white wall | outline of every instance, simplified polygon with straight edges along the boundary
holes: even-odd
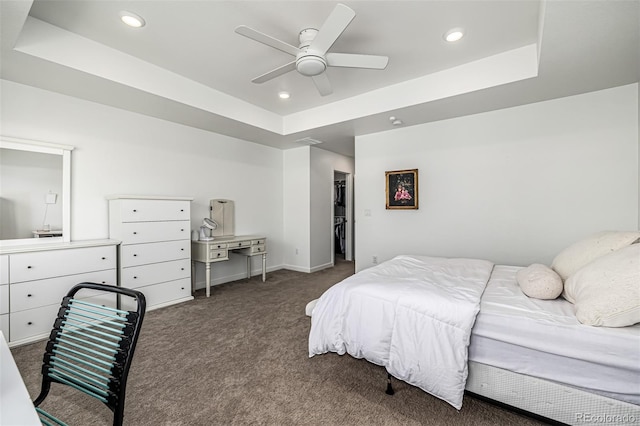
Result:
[[[105,196],[117,194],[159,195],[192,197],[192,226],[195,230],[209,214],[208,203],[213,197],[236,200],[236,235],[263,233],[268,237],[268,270],[281,268],[283,261],[283,156],[280,150],[241,140],[74,98],[7,81],[1,81],[2,135],[76,146],[72,154],[72,240],[108,238],[108,206]],[[232,261],[215,264],[212,282],[217,283],[243,277],[246,264],[242,256],[232,257]],[[203,269],[200,264],[197,273],[198,282],[203,285]],[[261,267],[256,260],[253,267],[256,273]]]
[[[310,189],[311,193],[310,230],[312,243],[310,264],[313,271],[333,266],[333,257],[334,225],[333,220],[334,202],[334,170],[353,175],[355,166],[353,158],[347,157],[317,148],[311,147],[311,182]]]
[[[634,84],[626,86],[518,107],[394,130],[356,138],[356,270],[372,266],[372,256],[377,255],[380,262],[401,253],[484,258],[500,263],[522,265],[538,262],[549,264],[557,252],[574,241],[593,232],[609,229],[638,229],[638,204],[638,87]],[[419,210],[385,210],[384,171],[419,168]],[[371,216],[364,216],[364,210],[371,210]]]
[[[333,266],[332,252],[333,218],[333,179],[335,170],[350,173],[354,172],[354,159],[310,146],[304,146],[299,148],[291,149],[284,151],[284,237],[286,242],[284,250],[284,264],[286,268],[302,272],[312,272]]]
[[[288,269],[304,272],[310,272],[310,254],[311,250],[310,229],[310,146],[304,146],[299,148],[290,149],[283,152],[284,161],[283,168],[283,191],[285,195],[282,220],[283,220],[284,238],[285,243],[283,256],[284,266]]]

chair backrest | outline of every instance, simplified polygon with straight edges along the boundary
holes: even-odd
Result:
[[[93,283],[81,283],[72,288],[64,297],[47,344],[43,360],[42,372],[43,376],[41,392],[33,403],[37,408],[45,399],[50,389],[51,383],[59,383],[70,386],[103,402],[114,414],[114,425],[122,425],[123,419],[125,394],[127,377],[146,309],[145,297],[141,292],[125,288]],[[130,311],[107,307],[74,297],[82,289],[96,290],[134,298],[137,302],[137,309]],[[40,409],[36,408],[44,424],[51,421],[61,424],[57,419]]]

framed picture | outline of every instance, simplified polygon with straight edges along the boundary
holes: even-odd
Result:
[[[386,209],[418,209],[418,169],[410,169],[412,170],[388,171],[385,172],[386,189]]]

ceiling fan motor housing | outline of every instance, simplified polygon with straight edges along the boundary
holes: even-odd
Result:
[[[324,72],[327,67],[326,61],[322,55],[309,50],[308,48],[318,33],[318,30],[313,28],[308,28],[303,30],[299,33],[300,51],[296,58],[296,68],[298,72],[305,76],[315,76]]]

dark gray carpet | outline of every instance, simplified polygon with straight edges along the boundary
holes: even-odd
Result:
[[[395,396],[385,395],[386,373],[383,368],[348,356],[329,354],[308,358],[307,343],[310,321],[303,311],[307,302],[320,296],[325,289],[353,273],[353,263],[341,261],[333,268],[310,274],[281,270],[268,274],[266,284],[257,277],[213,287],[209,299],[200,290],[194,301],[148,312],[130,373],[127,391],[125,425],[302,425],[533,425],[541,423],[466,396],[460,413],[446,403],[402,382],[394,380]],[[112,418],[106,407],[88,397],[55,386],[43,407],[74,425],[109,424]],[[40,386],[40,370],[44,341],[11,349],[32,398],[38,394]]]

